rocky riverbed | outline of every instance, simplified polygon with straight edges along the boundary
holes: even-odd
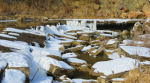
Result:
[[[51,25],[39,26],[26,29],[6,28],[0,32],[0,82],[3,83],[126,83],[126,78],[131,70],[137,69],[142,66],[150,66],[150,41],[149,43],[150,37],[150,20],[147,20],[143,22],[138,22],[134,24],[133,28],[130,30],[121,30],[117,31],[113,30],[91,30],[86,27],[84,27],[79,24],[73,24],[55,25],[57,26]]]

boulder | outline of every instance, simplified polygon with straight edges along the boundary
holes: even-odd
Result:
[[[122,35],[120,36],[124,39],[126,39],[130,37],[130,32],[126,30],[123,30],[120,35]]]
[[[69,48],[66,50],[73,52],[79,51],[85,47],[82,45],[77,45],[77,46]]]
[[[116,39],[112,39],[108,40],[108,41],[105,46],[106,49],[116,49],[118,47],[119,43],[120,42]]]
[[[143,26],[140,22],[136,22],[134,25],[133,29],[131,30],[131,34],[134,38],[135,37],[139,35],[143,34],[144,30],[143,31]]]
[[[89,41],[90,40],[90,36],[86,34],[82,34],[79,38],[81,40]]]
[[[110,80],[108,79],[104,76],[101,76],[97,78],[98,83],[110,83]]]
[[[56,77],[64,75],[71,76],[73,75],[74,69],[67,69],[61,68],[55,65],[51,64],[50,63],[50,68],[48,72],[48,74],[52,75]]]
[[[143,27],[144,31],[146,34],[150,34],[150,18],[144,22]]]
[[[146,17],[150,17],[150,5],[149,4],[145,4],[143,8],[142,9],[142,10],[144,13]]]
[[[92,57],[96,57],[101,53],[103,53],[105,48],[102,46],[103,47],[99,47],[99,48],[94,50],[90,52],[90,55],[94,56]]]

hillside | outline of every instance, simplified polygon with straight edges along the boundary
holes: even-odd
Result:
[[[50,18],[97,18],[95,19],[104,18],[145,18],[150,17],[150,4],[148,0],[0,0],[0,19],[4,19],[8,17],[12,17],[15,18],[28,16],[29,17],[37,17],[44,16]]]

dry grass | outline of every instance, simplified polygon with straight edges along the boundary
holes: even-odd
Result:
[[[150,67],[148,66],[141,66],[143,67],[133,70],[131,70],[126,77],[125,82],[123,83],[150,83]]]
[[[141,11],[145,3],[148,3],[148,0],[0,0],[0,16],[7,16],[24,15],[41,16],[45,16],[53,18],[91,18],[122,18],[120,15],[123,13],[130,13],[130,11],[136,12]]]

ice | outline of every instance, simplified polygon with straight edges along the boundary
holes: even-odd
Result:
[[[2,83],[25,83],[26,77],[24,73],[18,70],[10,69],[6,69],[5,72],[5,76],[2,81]]]
[[[108,75],[115,74],[127,71],[131,70],[137,67],[139,65],[135,63],[139,62],[138,61],[134,59],[128,58],[119,58],[121,59],[116,59],[107,61],[103,61],[95,63],[92,67],[93,69],[94,67],[94,72],[100,73],[104,73],[104,75]]]

